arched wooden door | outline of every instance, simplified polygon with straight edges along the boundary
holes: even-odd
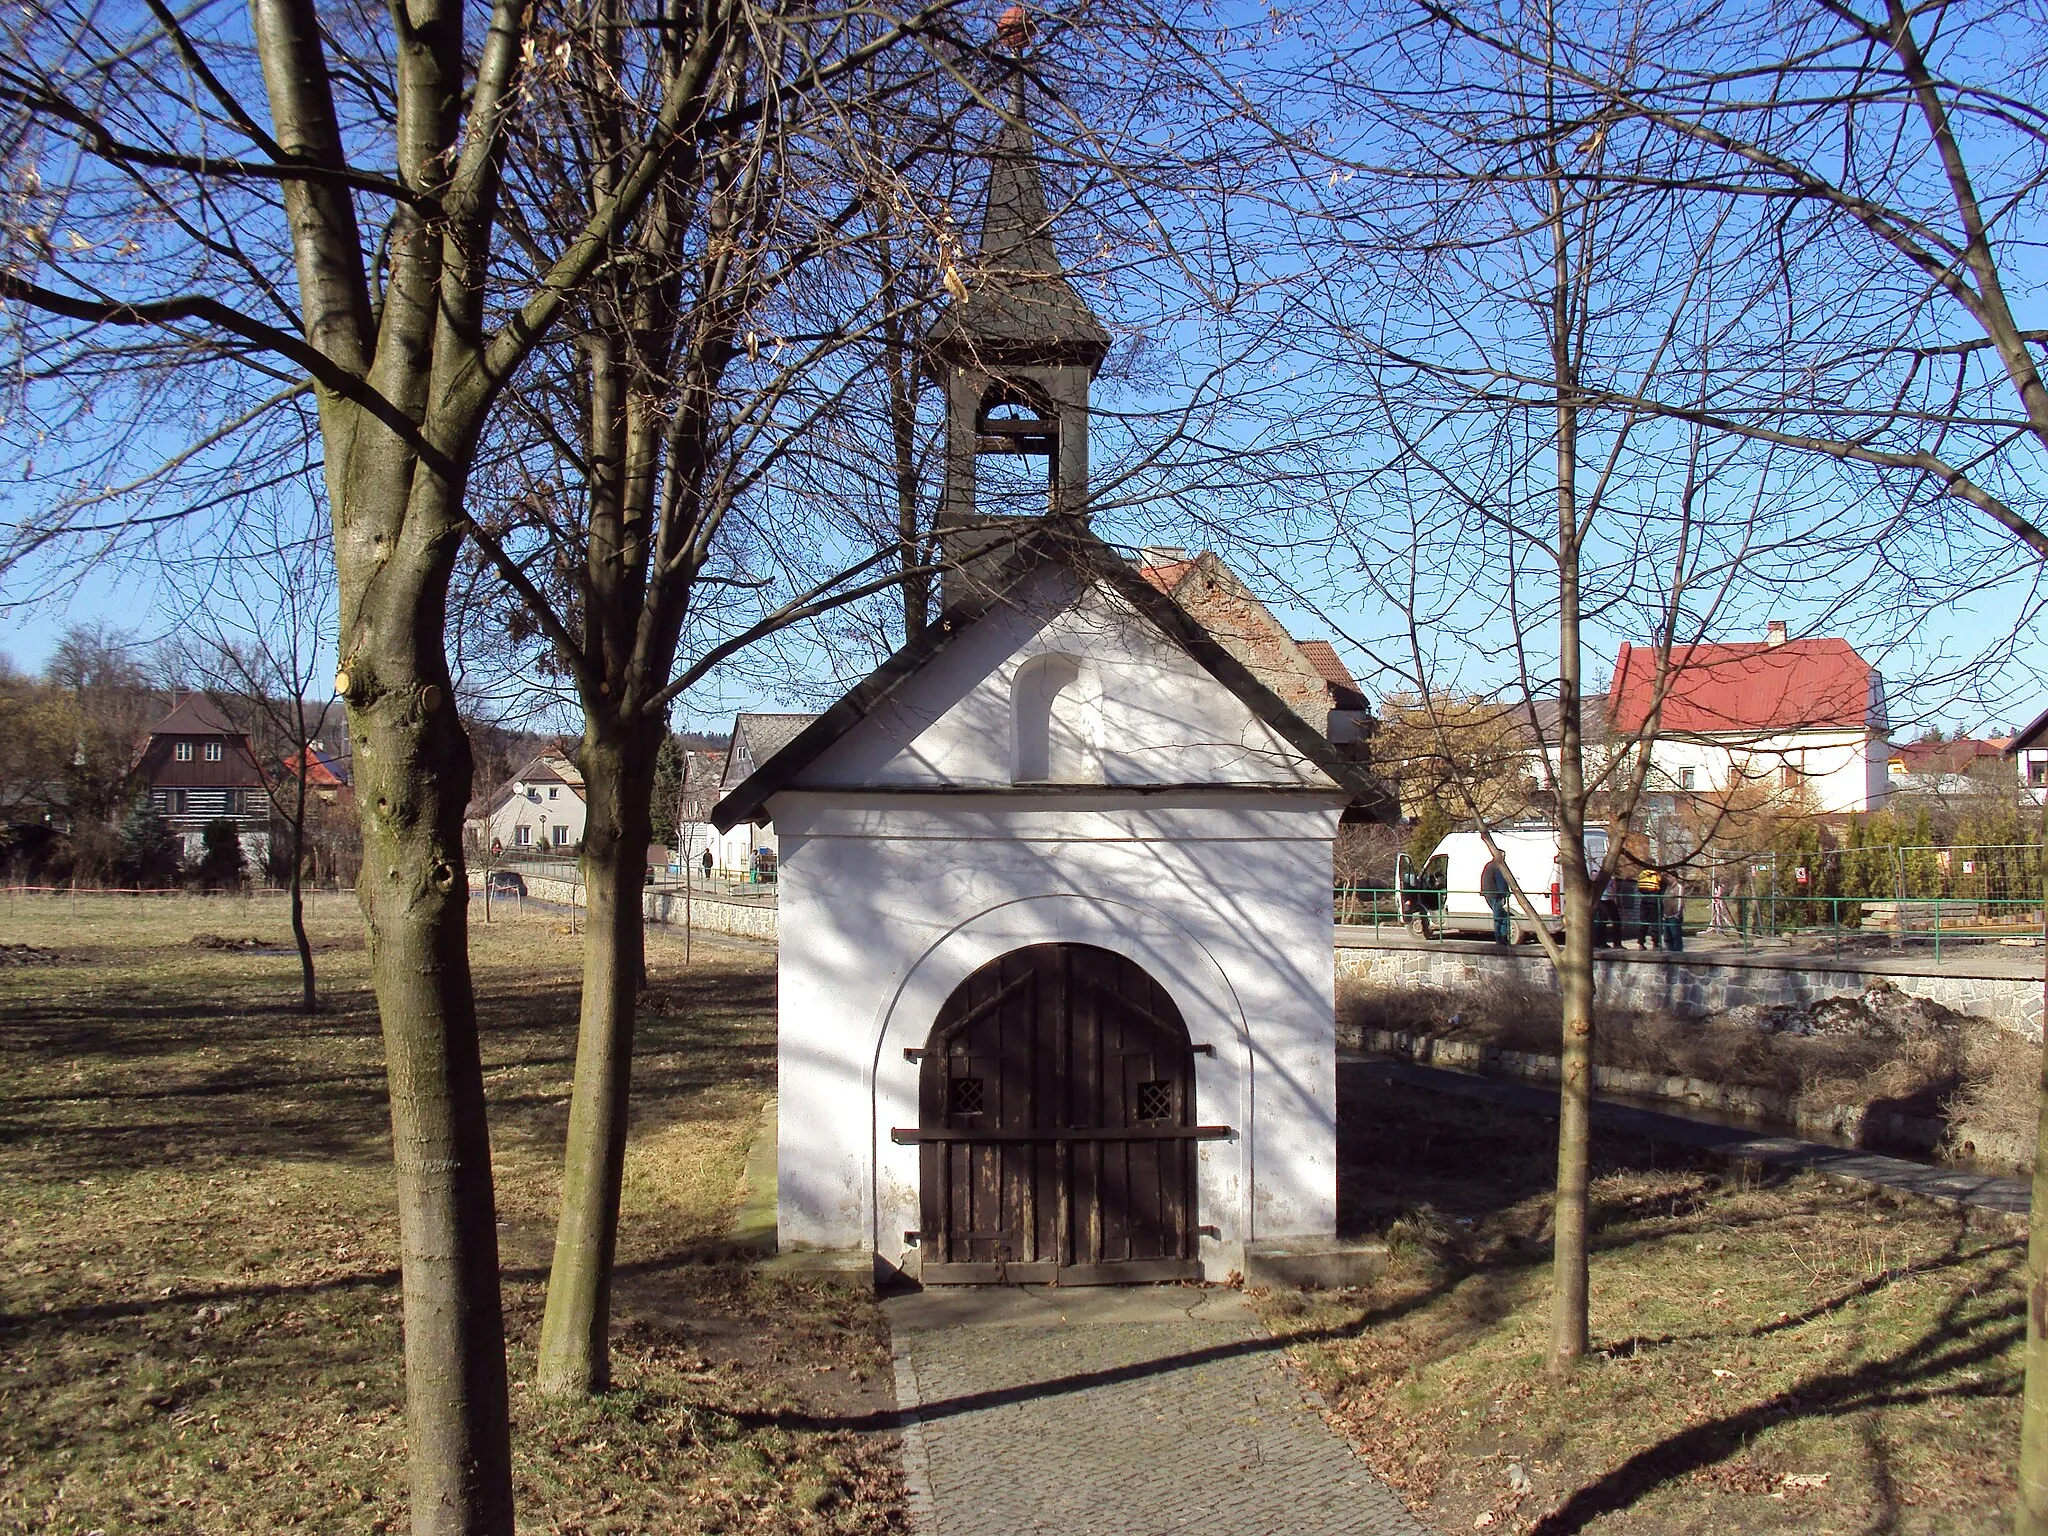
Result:
[[[1193,1046],[1174,1002],[1138,964],[1105,949],[1080,944],[1043,944],[1016,950],[984,965],[958,987],[942,1007],[921,1060],[919,1127],[894,1135],[921,1143],[921,1278],[928,1283],[1047,1282],[1079,1285],[1198,1278],[1195,1140],[1228,1135],[1226,1128],[1194,1125]]]

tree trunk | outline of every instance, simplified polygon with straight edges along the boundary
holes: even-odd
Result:
[[[587,914],[578,1042],[564,1168],[562,1201],[540,1342],[537,1383],[550,1396],[601,1392],[610,1385],[608,1346],[611,1290],[629,1109],[636,994],[644,964],[642,897],[657,737],[620,742],[595,729],[586,734],[582,766],[590,805],[582,860]]]
[[[305,850],[307,759],[311,751],[301,729],[299,747],[300,763],[297,781],[295,814],[292,823],[292,862],[289,888],[291,926],[301,965],[302,979],[302,1012],[309,1016],[317,1013],[316,978],[312,951],[304,920],[303,891],[303,866]]]
[[[2037,1104],[2037,1144],[2032,1181],[2027,1262],[2027,1310],[2025,1340],[2023,1404],[2014,1527],[2017,1536],[2048,1536],[2048,1047],[2044,1050]],[[2043,858],[2044,936],[2048,936],[2048,855]],[[2043,847],[2048,850],[2048,800],[2043,803]],[[2048,971],[2044,971],[2044,1002],[2048,1002]]]
[[[1566,884],[1566,930],[1558,967],[1562,1014],[1558,1147],[1553,1216],[1554,1246],[1550,1367],[1554,1373],[1569,1369],[1588,1349],[1588,1193],[1594,1026],[1594,960],[1590,900]]]
[[[420,1536],[511,1536],[513,1522],[508,1401],[490,1148],[466,931],[467,889],[461,845],[461,820],[471,780],[471,756],[452,703],[436,627],[391,639],[406,651],[370,668],[359,652],[348,698],[365,847],[358,889],[368,928],[370,965],[385,1037],[402,1246],[408,1415],[413,1444],[412,1529]]]

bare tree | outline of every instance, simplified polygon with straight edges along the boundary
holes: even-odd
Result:
[[[309,822],[320,804],[312,787],[318,745],[334,703],[325,683],[326,639],[334,628],[334,580],[324,531],[296,526],[276,501],[262,508],[247,508],[234,529],[226,558],[209,564],[207,587],[189,607],[184,634],[187,663],[228,717],[248,734],[257,751],[267,799],[288,840],[286,875],[291,928],[301,967],[301,1012],[318,1013],[315,962],[305,923],[303,882],[307,863]]]
[[[1719,276],[1763,301],[1730,314],[1713,340],[1718,366],[1686,392],[1609,384],[1604,404],[1692,424],[1862,473],[1935,537],[1958,529],[1958,513],[1978,519],[2038,560],[2048,554],[2042,487],[2048,468],[2048,392],[2039,361],[2048,330],[2024,321],[2048,184],[2048,55],[2039,16],[2023,6],[1835,0],[1811,7],[1761,7],[1728,1],[1689,14],[1653,47],[1625,60],[1597,38],[1557,51],[1534,50],[1483,12],[1431,6],[1432,21],[1513,68],[1535,69],[1591,102],[1591,121],[1642,131],[1688,151],[1677,191],[1731,226],[1769,232]],[[2025,1393],[2014,1529],[2031,1536],[2048,1531],[2048,1134],[2042,1136],[2033,1185]],[[2044,1056],[2040,1107],[2048,1133],[2048,1056]]]
[[[662,176],[617,240],[623,252],[577,298],[503,424],[481,486],[496,494],[471,527],[479,573],[502,585],[514,606],[508,632],[540,642],[544,666],[572,693],[585,725],[578,756],[589,807],[581,858],[588,918],[563,1196],[539,1353],[539,1384],[550,1393],[593,1392],[607,1387],[611,1279],[628,1119],[636,991],[644,979],[642,892],[653,788],[671,705],[718,663],[781,629],[897,583],[888,548],[855,555],[850,566],[791,583],[775,548],[820,544],[816,512],[775,490],[775,478],[865,369],[841,361],[874,328],[874,303],[849,279],[847,250],[866,238],[874,187],[943,148],[943,125],[908,119],[873,159],[854,152],[840,124],[850,110],[875,119],[925,68],[888,72],[876,61],[847,82],[857,100],[795,99],[706,135],[700,156]],[[513,163],[522,243],[547,249],[605,197],[612,172],[636,134],[624,6],[599,3],[573,22],[567,67],[525,127],[536,143]],[[728,48],[723,89],[734,106],[774,75],[776,37],[746,34]],[[648,67],[675,72],[688,62],[676,39],[661,40]]]
[[[895,20],[862,12],[792,13],[740,4],[665,8],[653,29],[673,38],[675,60],[635,83],[639,114],[586,217],[555,247],[509,250],[501,239],[506,159],[529,103],[529,65],[573,44],[547,12],[501,0],[472,44],[467,7],[430,0],[388,12],[317,12],[302,0],[256,0],[247,13],[177,15],[159,5],[114,17],[66,2],[23,11],[8,22],[0,81],[14,181],[4,229],[16,430],[68,429],[73,456],[146,460],[17,524],[5,559],[10,569],[62,542],[116,539],[139,517],[132,502],[228,458],[235,440],[302,443],[298,405],[316,408],[339,587],[338,695],[347,703],[365,851],[361,894],[387,1047],[403,1247],[416,1532],[512,1530],[508,1416],[489,1143],[468,960],[461,824],[472,768],[442,644],[447,587],[468,526],[465,499],[478,445],[508,383],[594,274],[617,256],[619,237],[664,175],[689,174],[707,144],[931,28],[946,3]],[[181,399],[200,427],[165,457],[152,412]],[[82,443],[86,410],[133,424],[104,449]],[[734,48],[775,61],[730,90]]]
[[[1672,32],[1652,8],[1548,7],[1494,7],[1452,17],[1329,7],[1245,89],[1247,103],[1291,146],[1305,175],[1276,197],[1302,352],[1325,382],[1306,406],[1337,444],[1370,443],[1372,457],[1329,454],[1322,528],[1309,508],[1275,528],[1232,530],[1311,604],[1329,608],[1326,583],[1348,583],[1353,610],[1328,615],[1408,696],[1403,725],[1433,747],[1455,810],[1480,829],[1559,980],[1562,1052],[1551,1361],[1564,1369],[1588,1348],[1588,1131],[1594,1030],[1594,901],[1620,868],[1624,839],[1589,837],[1611,821],[1626,828],[1648,783],[1664,705],[1696,641],[1757,620],[1760,606],[1806,591],[1818,612],[1877,613],[1884,544],[1902,554],[1914,532],[1908,520],[1786,460],[1781,444],[1723,436],[1708,423],[1634,405],[1653,394],[1698,400],[1710,386],[1729,319],[1754,302],[1754,289],[1723,286],[1726,271],[1751,269],[1769,234],[1688,197],[1703,151],[1606,111],[1612,79],[1647,65]],[[1559,829],[1558,915],[1520,886],[1492,833],[1508,799],[1472,747],[1478,724],[1523,724],[1531,774]],[[1649,708],[1620,735],[1605,732],[1588,655],[1600,635],[1648,638]],[[1931,561],[1885,622],[1897,625],[1972,579]],[[1552,67],[1561,56],[1600,61],[1587,79]]]

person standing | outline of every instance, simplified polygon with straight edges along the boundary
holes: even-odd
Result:
[[[1666,881],[1662,897],[1663,947],[1668,952],[1682,952],[1684,947],[1684,923],[1685,893],[1683,884],[1679,877],[1674,875]]]
[[[1505,944],[1511,942],[1511,925],[1508,907],[1510,888],[1506,873],[1498,859],[1489,861],[1481,874],[1481,892],[1492,914],[1495,942]]]
[[[1641,949],[1661,948],[1663,935],[1662,893],[1663,877],[1661,872],[1651,867],[1644,867],[1639,873],[1636,880],[1637,906],[1636,918],[1638,930],[1637,947]]]
[[[1619,944],[1621,936],[1621,918],[1614,879],[1610,877],[1603,882],[1594,905],[1593,928],[1595,950],[1615,948]]]
[[[705,879],[709,881],[712,875],[714,864],[714,858],[708,843],[702,852],[701,863]]]

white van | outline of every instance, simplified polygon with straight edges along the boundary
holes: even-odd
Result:
[[[1403,910],[1418,929],[1426,922],[1430,932],[1467,931],[1493,935],[1493,916],[1482,889],[1482,875],[1492,856],[1479,832],[1455,832],[1444,837],[1418,871],[1401,859]],[[1499,829],[1492,835],[1514,879],[1540,916],[1553,919],[1552,932],[1562,932],[1562,900],[1560,834],[1555,826],[1538,822]],[[1605,828],[1588,828],[1585,835],[1589,871],[1596,871],[1608,852],[1608,836]],[[1534,927],[1512,895],[1507,899],[1517,939],[1534,940]]]

